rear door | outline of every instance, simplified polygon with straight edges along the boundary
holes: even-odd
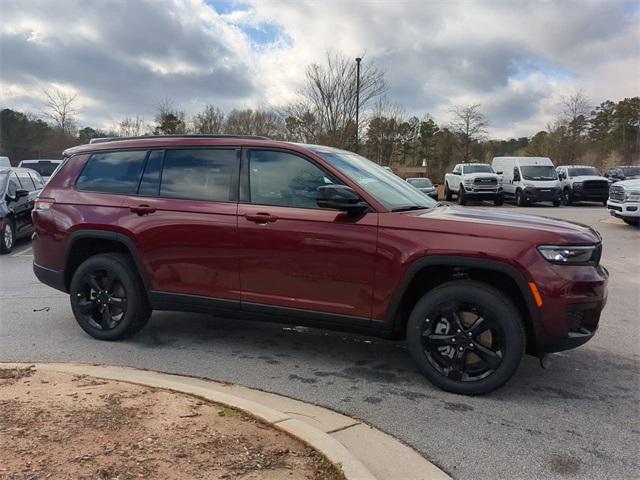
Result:
[[[158,299],[176,302],[199,302],[215,307],[239,308],[240,293],[239,278],[239,251],[237,229],[237,195],[239,160],[239,150],[232,148],[185,148],[150,151],[137,194],[128,196],[125,205],[129,211],[120,219],[120,225],[135,243],[152,290]]]
[[[33,208],[38,189],[37,188],[28,171],[24,170],[18,170],[16,174],[21,185],[21,188],[29,192],[28,196],[16,200],[15,208],[16,224],[16,230],[17,236],[23,236],[29,234],[32,229],[32,225],[31,212]]]
[[[340,211],[319,208],[315,200],[318,186],[340,182],[310,159],[291,152],[262,149],[247,149],[243,157],[241,199],[238,210],[239,238],[242,252],[241,277],[243,310],[303,315],[308,318],[315,312],[351,317],[335,317],[338,322],[350,320],[366,324],[370,318],[377,237],[377,213],[371,212],[356,218]]]

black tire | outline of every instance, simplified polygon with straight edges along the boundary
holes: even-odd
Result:
[[[559,207],[561,203],[559,200],[556,200],[552,202],[554,208],[555,207]]]
[[[474,395],[487,393],[504,385],[516,372],[525,350],[525,331],[520,312],[502,292],[485,284],[468,280],[447,282],[431,290],[416,303],[407,324],[407,343],[410,354],[420,371],[431,383],[444,390],[459,394]],[[457,315],[442,313],[455,310]],[[450,362],[450,369],[445,366]],[[487,332],[491,335],[488,341]],[[463,310],[457,310],[459,305]]]
[[[640,218],[634,217],[623,217],[622,220],[629,225],[634,226],[639,226],[640,224]]]
[[[446,201],[451,201],[452,199],[452,193],[449,188],[447,183],[445,183],[444,192],[445,190],[445,197]]]
[[[494,205],[497,206],[502,206],[504,202],[504,198],[503,195],[499,195],[495,197],[494,201]]]
[[[460,185],[458,193],[458,201],[459,205],[463,205],[463,206],[467,204],[467,200],[464,188],[462,185]]]
[[[607,207],[607,200],[603,200],[602,203],[604,207]]]
[[[566,188],[565,188],[563,192],[563,201],[566,206],[571,206],[573,202],[573,196],[570,189]]]
[[[93,256],[82,263],[75,272],[71,281],[70,289],[71,307],[77,322],[84,331],[94,338],[110,341],[126,338],[135,334],[145,326],[151,313],[145,288],[134,264],[127,255],[110,253]]]
[[[6,254],[10,253],[13,249],[15,244],[16,237],[15,224],[11,218],[6,218],[3,225],[2,231],[0,231],[0,254]]]
[[[519,189],[518,189],[515,194],[515,201],[516,205],[521,207],[526,206],[526,201],[525,203],[522,193],[523,192]]]

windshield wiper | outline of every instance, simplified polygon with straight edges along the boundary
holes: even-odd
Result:
[[[391,212],[395,212],[408,211],[426,209],[431,208],[427,206],[415,205],[405,205],[407,206],[403,206],[392,209]]]

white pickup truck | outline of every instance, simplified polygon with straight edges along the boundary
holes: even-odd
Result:
[[[495,205],[502,205],[503,199],[502,183],[500,178],[494,171],[490,165],[478,163],[467,163],[456,165],[452,172],[445,175],[445,183],[444,187],[446,200],[451,201],[454,193],[458,198],[458,203],[462,205],[466,204],[468,200],[493,200]]]

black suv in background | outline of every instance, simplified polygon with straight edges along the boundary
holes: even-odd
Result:
[[[44,183],[42,177],[36,171],[22,168],[0,168],[0,253],[3,254],[11,252],[15,244],[16,239],[31,235],[33,231],[33,224],[31,215],[36,197],[43,187]]]

